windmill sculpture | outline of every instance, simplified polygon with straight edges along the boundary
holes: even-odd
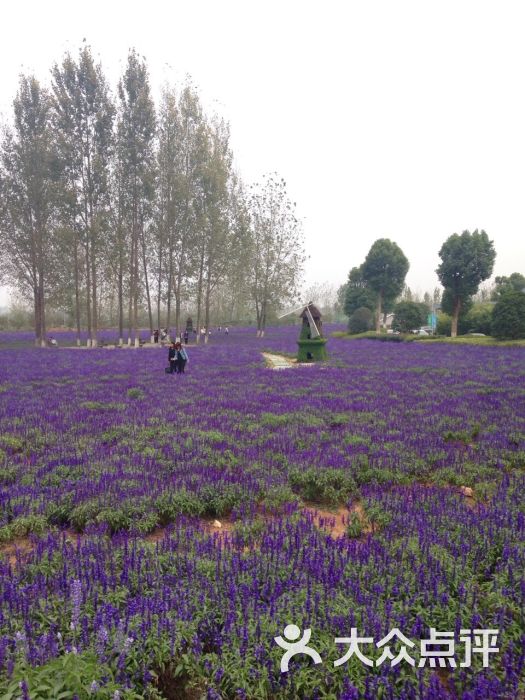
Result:
[[[312,302],[308,302],[304,307],[300,307],[278,317],[283,318],[302,309],[300,316],[302,322],[298,345],[298,353],[297,358],[298,362],[321,361],[327,359],[326,346],[327,339],[322,336],[322,328],[321,313]]]

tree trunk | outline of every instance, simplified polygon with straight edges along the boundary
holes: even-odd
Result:
[[[177,282],[175,293],[175,336],[180,338],[182,334],[180,330],[181,328],[180,317],[181,307],[180,290],[180,286]]]
[[[156,321],[157,329],[160,337],[161,319],[161,304],[162,282],[162,257],[163,251],[161,246],[159,253],[159,262],[157,282],[157,311],[156,315],[157,317]]]
[[[47,346],[46,330],[45,307],[44,280],[43,272],[40,270],[39,277],[39,286],[38,293],[39,297],[40,313],[41,340],[42,348]]]
[[[133,321],[133,308],[134,286],[134,237],[132,232],[131,241],[131,248],[129,262],[129,271],[130,275],[129,286],[128,320],[128,336],[127,343],[129,347],[132,343]]]
[[[88,337],[87,342],[87,347],[90,347],[91,343],[92,333],[91,300],[91,276],[90,267],[89,244],[86,239],[85,248],[86,270],[86,302],[87,324]]]
[[[201,255],[198,282],[197,305],[197,334],[196,341],[198,344],[200,340],[201,322],[202,292],[203,282],[204,258],[204,252],[202,252]],[[205,332],[209,331],[205,327]]]
[[[147,302],[148,314],[150,329],[150,343],[153,344],[154,340],[153,317],[148,275],[147,269],[146,254],[146,249],[143,226],[141,222],[141,230],[140,234],[141,236],[142,258],[144,273],[145,286]]]
[[[381,322],[382,300],[382,290],[380,290],[378,294],[377,306],[376,313],[376,333],[379,334],[381,329]]]
[[[123,268],[122,253],[120,250],[119,255],[118,285],[118,334],[119,338],[118,343],[121,348],[123,344],[123,328],[124,322],[123,301]]]
[[[133,194],[133,217],[132,221],[133,251],[132,263],[133,269],[133,277],[134,281],[133,290],[132,329],[135,347],[139,347],[140,341],[138,326],[138,301],[139,279],[139,254],[138,247],[139,243],[138,218],[138,204],[137,177],[135,172]]]
[[[209,276],[208,276],[206,285],[205,300],[205,324],[206,332],[204,341],[207,345],[209,338],[210,316],[210,305],[211,289],[211,285]]]
[[[81,346],[81,324],[80,301],[79,276],[79,266],[78,257],[77,242],[75,239],[74,246],[74,261],[75,295],[75,314],[77,334],[76,342],[77,346]]]
[[[265,300],[262,307],[261,314],[261,319],[260,338],[264,337],[265,332],[266,318],[266,310],[267,304],[266,300]]]
[[[98,302],[97,297],[97,287],[96,268],[94,252],[92,243],[91,253],[92,269],[92,329],[91,346],[96,347],[98,343],[97,339],[98,331],[98,317],[97,306]]]
[[[139,277],[139,268],[138,243],[137,239],[135,247],[135,272],[134,276],[135,282],[134,288],[133,309],[133,320],[134,342],[135,347],[140,347],[140,333],[138,327],[138,293],[139,287],[138,283]]]
[[[461,302],[460,298],[456,298],[452,317],[451,324],[451,337],[453,338],[457,337],[458,324],[458,320],[461,306]]]
[[[41,346],[41,330],[40,307],[38,289],[37,285],[33,286],[34,304],[34,311],[35,333],[35,346],[37,347]]]

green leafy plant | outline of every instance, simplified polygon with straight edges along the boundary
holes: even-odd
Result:
[[[353,475],[344,469],[322,468],[310,468],[305,470],[293,469],[289,475],[289,483],[293,491],[307,501],[332,505],[345,502],[357,493],[357,488]]]

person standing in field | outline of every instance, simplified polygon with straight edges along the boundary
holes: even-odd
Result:
[[[177,348],[175,342],[172,342],[168,353],[169,369],[169,373],[175,373],[178,371],[177,358],[178,357]]]
[[[186,350],[182,347],[182,343],[178,342],[177,345],[177,373],[185,373],[185,366],[189,358]]]

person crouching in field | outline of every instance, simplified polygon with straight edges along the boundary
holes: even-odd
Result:
[[[176,346],[177,350],[177,373],[185,373],[185,366],[189,358],[186,350],[182,346],[182,345],[179,341]]]
[[[175,342],[172,342],[168,353],[169,369],[169,373],[176,373],[178,370],[178,353],[177,348]]]

